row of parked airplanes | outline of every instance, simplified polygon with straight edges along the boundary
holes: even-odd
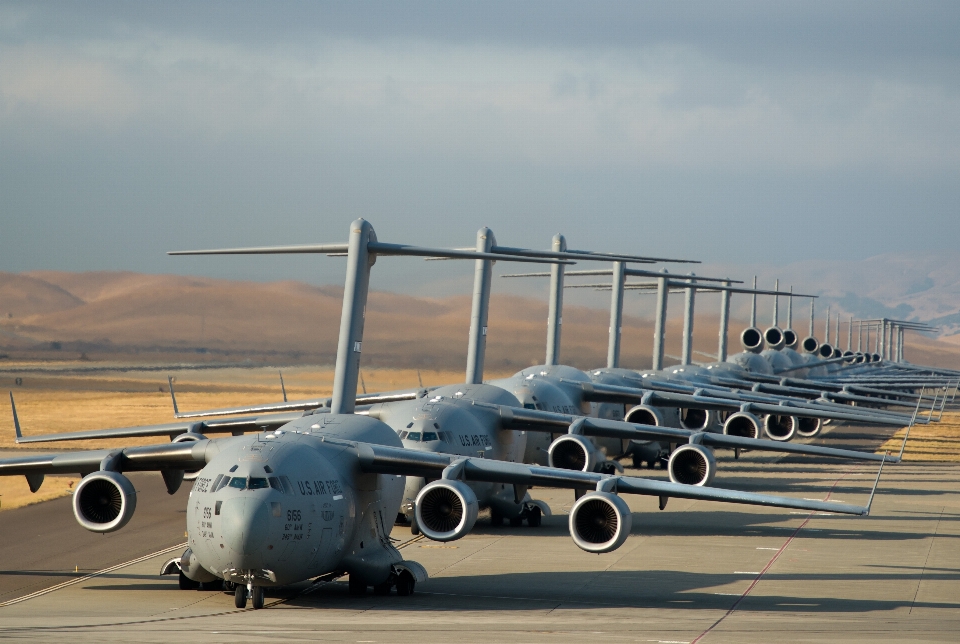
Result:
[[[901,427],[935,421],[960,387],[960,372],[922,367],[859,353],[840,354],[811,335],[800,343],[794,330],[749,328],[740,336],[745,350],[724,360],[726,328],[721,329],[720,362],[694,366],[685,340],[685,365],[640,372],[618,367],[624,276],[649,275],[661,282],[654,364],[661,362],[665,296],[670,286],[721,290],[727,320],[730,293],[755,291],[732,286],[733,281],[627,268],[627,264],[674,260],[568,249],[559,235],[550,252],[498,246],[490,230],[480,230],[475,249],[443,249],[379,242],[369,221],[353,221],[347,243],[176,252],[171,254],[318,253],[346,257],[347,267],[332,397],[264,404],[182,413],[173,397],[175,423],[24,437],[11,393],[17,443],[169,436],[171,443],[40,455],[0,460],[0,475],[24,475],[32,491],[38,491],[46,474],[81,474],[73,495],[73,511],[81,527],[101,533],[122,529],[134,514],[138,495],[125,472],[159,471],[170,495],[189,479],[186,552],[164,564],[161,574],[179,574],[181,589],[221,587],[234,593],[237,607],[263,607],[265,588],[348,574],[350,591],[408,595],[427,577],[424,567],[402,557],[389,536],[398,523],[439,542],[459,539],[471,531],[481,510],[488,509],[492,523],[537,526],[551,508],[529,494],[536,487],[572,489],[576,498],[567,520],[574,544],[588,553],[607,553],[621,546],[631,532],[632,514],[620,494],[657,496],[662,511],[671,497],[867,516],[884,463],[901,460],[895,456],[791,442],[794,437],[812,438],[829,422]],[[380,255],[473,260],[477,263],[465,383],[436,387],[357,395],[365,309],[372,266]],[[718,472],[716,449],[761,451],[881,462],[873,488],[865,506],[759,494],[710,486]],[[510,378],[482,381],[492,269],[495,261],[551,263],[551,294],[546,363],[522,370]],[[608,366],[585,372],[559,363],[565,266],[578,261],[610,262],[611,269],[580,273],[613,275]],[[623,459],[631,457],[634,467],[665,467],[670,482],[624,475]]]

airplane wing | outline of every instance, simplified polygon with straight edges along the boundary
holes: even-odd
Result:
[[[682,443],[692,442],[715,448],[754,450],[869,461],[900,462],[899,457],[873,453],[803,444],[768,440],[675,428],[663,427],[588,417],[567,415],[559,413],[499,406],[502,426],[510,428],[555,433],[573,433],[585,436],[647,441],[666,441]]]
[[[579,384],[583,390],[585,399],[596,402],[610,402],[642,404],[690,408],[744,410],[744,405],[749,405],[749,410],[761,414],[771,414],[872,423],[901,426],[910,421],[910,416],[886,412],[868,411],[840,410],[800,401],[782,400],[777,404],[744,399],[738,396],[728,397],[720,397],[721,393],[706,389],[696,389],[694,394],[656,389],[638,389],[607,384],[576,382],[571,381],[572,384]],[[658,386],[652,382],[651,387]]]
[[[13,398],[12,392],[10,396],[13,414],[17,444],[96,439],[151,437],[166,436],[171,439],[184,434],[195,434],[201,437],[206,434],[227,433],[237,435],[249,432],[266,430],[276,428],[303,416],[304,412],[291,412],[266,416],[253,416],[205,421],[181,422],[121,428],[87,430],[72,432],[27,436],[23,435]]]
[[[575,489],[600,489],[605,491],[656,496],[663,499],[671,497],[838,513],[862,516],[868,515],[874,492],[866,506],[817,501],[706,487],[698,487],[634,477],[619,476],[535,466],[478,458],[471,458],[366,444],[357,444],[360,466],[363,472],[425,477],[437,480],[449,472],[464,481],[490,482],[527,486]]]
[[[208,440],[130,447],[119,449],[92,450],[54,454],[44,454],[0,460],[0,476],[22,475],[87,473],[104,469],[112,469],[118,471],[155,471],[167,469],[200,469],[219,452],[216,442]]]

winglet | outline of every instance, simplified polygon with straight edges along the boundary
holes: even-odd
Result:
[[[877,476],[873,487],[870,494],[863,516],[869,516],[872,503],[879,482],[883,467],[884,463],[886,459],[881,461]],[[886,452],[886,456],[888,456],[890,452]]]
[[[180,415],[175,395],[172,376],[168,376],[168,381],[170,393],[175,414],[175,418],[180,418]]]
[[[13,393],[11,391],[9,392],[10,398],[15,429],[16,441],[18,444],[22,438],[23,438],[17,412],[16,410]]]
[[[281,370],[278,370],[280,381],[282,391],[283,399],[284,402],[288,402],[287,394],[285,388],[285,386]]]

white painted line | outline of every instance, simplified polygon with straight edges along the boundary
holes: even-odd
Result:
[[[758,575],[761,573],[758,571],[734,571],[733,575],[734,574],[741,574],[754,575]]]
[[[74,585],[128,566],[148,560],[157,556],[171,552],[176,550],[185,548],[188,543],[184,543],[143,556],[139,558],[98,571],[91,574],[52,586],[30,594],[26,595],[1,603],[0,607],[4,607],[15,604],[44,595],[69,586]]]
[[[780,549],[781,548],[773,547],[758,547],[755,549],[760,550],[768,550],[779,551]]]

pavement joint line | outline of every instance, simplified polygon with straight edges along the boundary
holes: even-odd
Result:
[[[809,522],[814,517],[815,513],[811,512],[808,516],[793,532],[751,583],[748,587],[733,604],[730,609],[697,637],[690,642],[690,644],[696,644],[700,641],[729,616],[735,612],[740,604],[749,594],[767,572],[779,558],[799,533]],[[824,501],[829,500],[833,492],[841,480],[854,472],[848,471],[840,476],[834,483],[824,499]]]
[[[182,543],[114,566],[103,569],[85,576],[70,580],[2,603],[0,603],[0,608],[12,605],[48,594],[57,590],[89,580],[102,575],[107,574],[128,566],[143,562],[154,557],[174,551],[185,547],[187,543]]]
[[[927,553],[918,583],[916,591],[907,615],[911,614],[921,587],[923,579],[929,558],[931,552],[939,529],[945,507],[943,507],[939,518]]]

